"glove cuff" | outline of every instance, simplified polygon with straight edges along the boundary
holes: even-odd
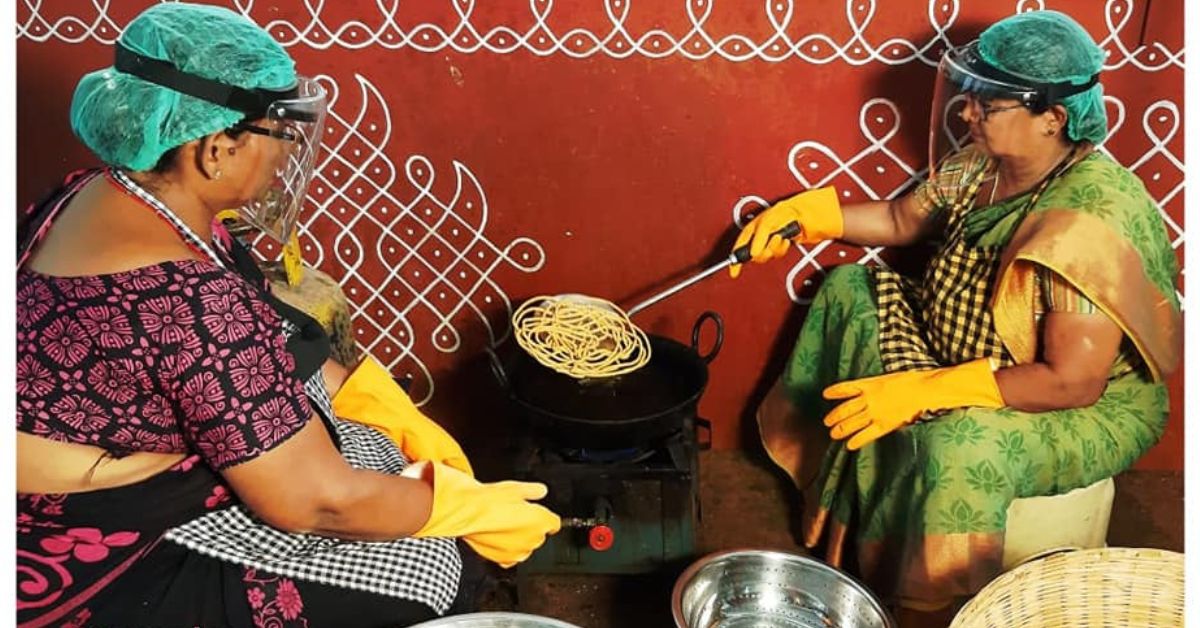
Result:
[[[432,499],[429,517],[423,526],[410,536],[417,537],[440,537],[461,536],[465,527],[469,528],[468,522],[472,505],[469,496],[464,495],[464,490],[474,481],[464,480],[461,473],[434,461],[417,461],[405,468],[399,475],[419,480],[429,485],[432,490]]]
[[[947,398],[954,401],[955,405],[946,407],[977,407],[1000,408],[1006,405],[998,386],[991,361],[985,357],[966,363],[944,369],[941,379]]]
[[[841,238],[844,231],[844,218],[836,190],[832,185],[802,193],[791,199],[791,205],[799,223],[802,227],[802,234],[794,239],[802,244],[812,244],[831,239]]]

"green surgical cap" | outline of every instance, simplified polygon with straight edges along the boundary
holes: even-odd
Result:
[[[1021,13],[997,22],[982,33],[979,39],[979,52],[985,61],[1008,73],[1042,82],[1070,82],[1077,85],[1085,83],[1094,75],[1100,72],[1104,61],[1104,54],[1088,33],[1072,18],[1058,11],[1039,10]],[[1102,85],[1098,84],[1084,92],[1067,97],[1061,101],[1068,113],[1067,134],[1072,141],[1102,142],[1107,132],[1107,122]]]
[[[76,88],[70,110],[72,130],[103,162],[135,171],[149,170],[172,148],[227,128],[246,117],[241,112],[171,90],[109,67],[83,76]],[[293,60],[269,34],[245,17],[226,8],[186,3],[161,3],[146,10],[129,23],[119,39],[120,44],[143,56],[169,62],[180,71],[242,88],[279,90],[291,88],[297,81]]]

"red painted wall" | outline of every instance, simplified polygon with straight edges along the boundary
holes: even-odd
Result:
[[[479,349],[506,334],[510,306],[535,293],[583,292],[620,301],[640,294],[727,251],[735,231],[734,214],[757,206],[743,197],[775,199],[813,184],[834,183],[850,201],[891,196],[923,165],[933,65],[945,42],[966,43],[991,21],[1039,2],[999,3],[966,0],[803,2],[596,0],[485,3],[466,0],[327,3],[316,15],[300,0],[250,0],[231,4],[265,26],[286,46],[304,73],[320,75],[336,93],[323,163],[304,220],[305,258],[341,281],[356,308],[358,341],[400,375],[412,373],[428,411],[469,442],[480,444],[505,428],[503,405]],[[736,282],[722,275],[638,316],[645,330],[683,340],[700,312],[713,308],[725,318],[725,345],[715,362],[700,412],[714,421],[717,447],[753,445],[752,406],[780,371],[803,318],[803,300],[820,281],[822,267],[870,260],[875,252],[835,244],[808,258],[798,253],[772,266],[751,268]],[[1140,175],[1163,208],[1183,262],[1182,3],[1162,0],[1050,1],[1044,6],[1073,14],[1110,53],[1104,81],[1113,130],[1105,148]],[[110,42],[146,2],[130,2],[100,12],[88,3],[54,2],[18,5],[18,204],[32,201],[67,170],[94,162],[69,132],[66,109],[80,74],[110,64]],[[1172,415],[1164,440],[1138,464],[1144,468],[1183,468],[1182,371],[1171,379]],[[903,253],[883,251],[883,258],[903,264]]]

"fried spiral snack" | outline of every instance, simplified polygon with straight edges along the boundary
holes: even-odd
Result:
[[[630,373],[650,362],[651,350],[648,337],[613,303],[600,299],[578,295],[558,296],[539,296],[528,299],[515,312],[512,320],[515,337],[520,347],[541,364],[557,372],[580,379],[610,377]]]

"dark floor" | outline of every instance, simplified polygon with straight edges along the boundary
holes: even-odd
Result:
[[[484,610],[511,610],[554,617],[587,628],[659,628],[673,626],[670,614],[670,592],[679,568],[657,576],[579,576],[557,575],[521,576],[505,572],[501,585],[485,597]],[[731,548],[770,548],[804,553],[789,531],[793,494],[769,466],[742,451],[703,452],[700,459],[703,518],[697,541],[699,554]],[[1153,547],[1183,552],[1183,478],[1181,473],[1132,471],[1116,477],[1116,494],[1108,540],[1110,546]]]

